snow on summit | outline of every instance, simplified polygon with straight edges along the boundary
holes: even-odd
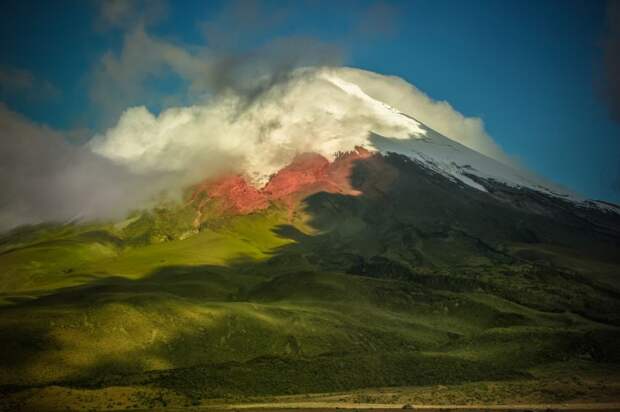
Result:
[[[334,75],[323,75],[323,77],[350,95],[359,98],[369,109],[378,118],[382,121],[393,126],[397,132],[400,128],[400,132],[393,133],[390,137],[394,138],[402,139],[425,136],[426,132],[417,121],[409,117],[403,115],[395,109],[387,104],[372,98],[367,94],[357,85],[346,81]]]

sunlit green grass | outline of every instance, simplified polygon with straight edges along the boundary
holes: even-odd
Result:
[[[89,281],[94,277],[121,276],[129,278],[139,278],[147,275],[161,267],[179,265],[191,266],[208,264],[226,266],[229,262],[241,259],[260,261],[268,258],[274,249],[292,242],[275,234],[274,229],[285,221],[282,213],[276,210],[271,213],[234,217],[214,228],[204,230],[185,239],[176,239],[164,242],[134,245],[131,238],[127,239],[122,237],[125,233],[109,225],[89,226],[82,227],[73,225],[45,228],[29,233],[14,236],[5,243],[0,258],[0,293],[8,296],[23,294],[41,295],[65,287],[78,285]]]
[[[618,363],[618,328],[604,309],[612,313],[616,298],[573,274],[492,255],[469,259],[474,241],[451,235],[404,245],[400,226],[376,229],[359,219],[330,219],[317,231],[300,215],[291,222],[287,211],[273,208],[266,212],[236,217],[213,217],[197,230],[186,210],[160,210],[133,216],[120,224],[52,225],[20,231],[0,239],[0,308],[0,384],[68,385],[74,387],[144,386],[175,391],[193,399],[347,390],[369,386],[456,384],[485,380],[536,379],[531,370],[546,364],[573,364],[577,360],[614,364]],[[592,265],[612,281],[609,264],[595,261]],[[372,273],[356,273],[352,268],[361,260]],[[420,253],[425,259],[413,270],[407,269]]]

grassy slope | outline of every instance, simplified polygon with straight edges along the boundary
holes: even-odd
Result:
[[[559,374],[578,372],[577,364],[605,374],[618,369],[617,289],[617,263],[606,258],[574,256],[574,249],[563,249],[548,243],[505,242],[500,249],[490,249],[479,241],[433,222],[393,222],[400,212],[376,210],[371,202],[350,204],[351,198],[319,197],[309,202],[307,214],[289,223],[287,213],[274,208],[265,213],[240,217],[211,219],[200,233],[191,233],[188,211],[163,209],[113,225],[64,225],[23,229],[0,240],[0,281],[5,305],[0,310],[0,383],[7,385],[63,385],[100,390],[111,387],[133,388],[133,401],[149,406],[162,392],[190,403],[203,399],[307,393],[385,386],[466,384],[479,381],[535,381],[545,365],[566,365]],[[143,398],[135,394],[135,388],[146,391]],[[570,391],[561,399],[572,399]]]

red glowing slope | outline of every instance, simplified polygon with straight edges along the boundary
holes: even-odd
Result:
[[[299,155],[287,166],[283,168],[271,177],[266,185],[261,190],[253,186],[241,175],[230,175],[204,181],[195,187],[191,199],[200,216],[205,209],[211,206],[221,213],[234,214],[247,214],[265,209],[273,203],[280,203],[284,205],[292,212],[295,208],[305,197],[318,192],[341,193],[351,195],[360,194],[350,184],[350,176],[355,161],[369,157],[372,153],[358,146],[354,151],[338,155],[334,161],[330,162],[324,157],[315,153],[307,153]]]

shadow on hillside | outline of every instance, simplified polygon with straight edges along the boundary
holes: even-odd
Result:
[[[295,241],[272,251],[272,257],[265,262],[246,257],[235,258],[222,265],[160,267],[147,276],[134,280],[118,276],[102,278],[92,277],[80,286],[65,288],[34,300],[18,302],[6,309],[52,305],[85,305],[122,296],[164,294],[210,301],[243,299],[249,289],[264,280],[300,270],[344,273],[406,281],[416,281],[426,287],[436,287],[454,291],[479,290],[484,286],[479,274],[501,267],[503,272],[512,276],[523,275],[528,284],[547,283],[560,289],[560,297],[566,302],[581,287],[612,299],[618,299],[618,293],[592,279],[554,267],[547,254],[537,249],[539,244],[553,244],[586,256],[610,262],[620,263],[617,251],[619,237],[611,238],[608,231],[599,232],[578,216],[566,212],[563,204],[552,205],[553,199],[528,196],[528,192],[495,185],[491,194],[456,183],[423,167],[403,156],[386,154],[356,161],[351,176],[351,185],[362,194],[354,196],[321,192],[304,199],[304,211],[316,234],[308,235],[292,225],[282,224],[275,229],[277,236]],[[391,150],[406,151],[409,143],[373,135],[372,142],[378,148],[389,143]],[[536,266],[524,275],[507,268],[525,262]],[[555,217],[531,212],[537,202],[555,212]],[[518,255],[511,253],[507,247],[511,244],[531,245]],[[517,208],[501,199],[511,193],[515,196]],[[546,306],[556,311],[571,305],[565,303]],[[517,293],[509,281],[504,296]],[[492,284],[488,291],[499,293],[502,285]],[[611,229],[619,223],[607,217]],[[599,303],[585,302],[598,310]],[[519,204],[528,204],[528,208],[519,208]]]
[[[151,310],[160,302],[220,303],[253,303],[252,292],[275,278],[303,272],[344,274],[413,283],[437,300],[447,299],[444,292],[484,293],[498,296],[535,309],[559,313],[569,310],[603,322],[618,323],[619,294],[575,272],[564,271],[547,262],[534,262],[512,255],[505,246],[512,243],[527,244],[534,250],[542,243],[561,245],[567,249],[617,262],[617,238],[611,239],[609,233],[596,231],[558,205],[556,216],[532,213],[533,204],[550,200],[531,199],[525,194],[517,195],[517,202],[529,205],[525,210],[497,199],[516,190],[497,186],[495,195],[471,189],[435,174],[402,156],[389,155],[357,161],[351,177],[351,185],[362,193],[358,196],[324,193],[311,194],[304,202],[309,224],[317,231],[314,235],[305,234],[293,225],[281,225],[274,230],[279,236],[295,242],[275,249],[267,262],[241,257],[228,261],[226,265],[162,266],[143,278],[133,280],[118,276],[91,279],[84,285],[65,288],[48,295],[0,309],[0,314],[17,320],[21,316],[47,316],[44,322],[14,322],[0,334],[1,346],[15,349],[2,354],[1,365],[27,367],[49,350],[54,350],[61,344],[52,333],[53,315],[38,310],[86,311],[110,304],[126,304],[137,310]],[[179,353],[199,350],[202,340],[217,345],[206,332],[190,329],[179,332],[166,342],[153,343],[147,352],[171,367],[188,364],[179,359]],[[143,372],[147,367],[142,358],[146,349],[136,349],[105,356],[79,373],[74,378]],[[522,321],[511,317],[510,322]],[[283,345],[294,345],[287,340]]]
[[[323,192],[311,195],[304,200],[304,212],[316,234],[305,234],[293,225],[284,224],[273,229],[278,236],[295,241],[272,251],[272,256],[265,262],[246,257],[231,259],[224,265],[182,266],[160,267],[147,276],[136,280],[119,277],[88,277],[84,285],[62,289],[34,300],[16,303],[16,307],[21,306],[92,302],[92,297],[126,293],[168,293],[184,297],[198,297],[210,299],[240,298],[240,294],[224,286],[232,277],[244,275],[243,281],[258,280],[297,270],[333,271],[358,275],[413,280],[421,273],[450,274],[463,268],[511,265],[528,260],[551,271],[552,262],[545,261],[547,254],[535,250],[539,244],[557,245],[596,259],[620,264],[620,257],[617,253],[620,235],[611,236],[609,231],[620,224],[620,219],[596,215],[597,219],[608,219],[607,231],[598,231],[577,215],[567,212],[561,200],[555,207],[553,198],[529,197],[530,193],[487,182],[492,193],[475,190],[435,173],[400,155],[389,154],[355,161],[350,184],[362,194],[353,196]],[[373,146],[403,152],[410,150],[408,140],[400,141],[372,135]],[[509,244],[531,245],[530,249],[517,256],[506,249]],[[535,202],[550,209],[555,214],[533,213]],[[502,198],[510,194],[515,195],[515,202],[508,203]],[[577,275],[568,281],[583,281]]]

